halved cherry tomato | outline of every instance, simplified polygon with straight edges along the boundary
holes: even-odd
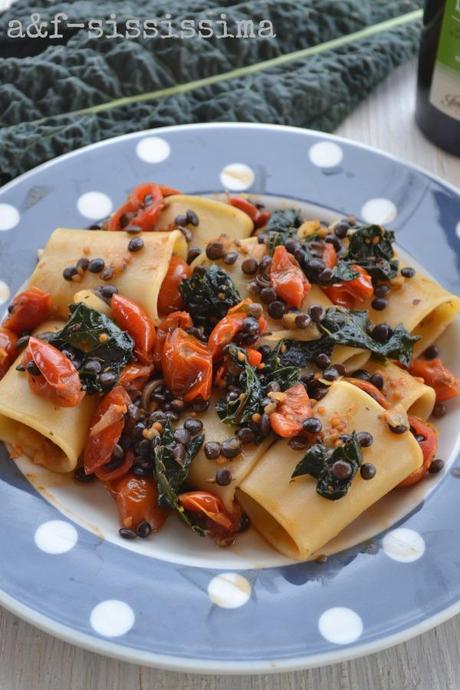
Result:
[[[55,405],[62,407],[76,407],[84,397],[85,393],[82,389],[79,375],[74,365],[62,352],[52,345],[35,337],[31,336],[21,362],[24,366],[33,361],[40,372],[39,376],[28,373],[29,386],[33,393],[49,400]]]
[[[421,467],[414,471],[397,486],[407,487],[418,483],[426,474],[436,454],[438,441],[438,432],[433,426],[423,421],[416,417],[410,416],[408,418],[413,435],[423,437],[423,439],[417,439],[423,454],[423,461]]]
[[[143,365],[136,363],[130,363],[123,368],[119,380],[119,384],[128,390],[142,390],[154,371],[154,365]]]
[[[357,378],[350,377],[346,380],[352,384],[359,388],[368,394],[379,404],[386,409],[390,409],[390,404],[385,397],[381,391],[369,381]]]
[[[364,268],[353,263],[352,268],[361,275],[353,280],[333,284],[331,286],[322,288],[329,299],[336,305],[343,306],[352,309],[366,302],[372,297],[374,292],[371,277]]]
[[[116,503],[119,514],[121,526],[135,531],[141,522],[148,522],[153,531],[158,531],[164,523],[169,512],[158,505],[158,493],[156,484],[154,479],[149,477],[138,477],[130,472],[118,480],[107,482],[106,487],[114,499]]]
[[[129,333],[134,340],[136,355],[141,362],[145,363],[149,363],[153,361],[156,336],[155,328],[153,322],[147,314],[144,309],[131,300],[118,294],[114,294],[111,301],[112,314],[114,319],[118,326]]]
[[[312,287],[294,256],[288,252],[284,246],[278,245],[275,250],[272,257],[272,261],[270,269],[270,276],[273,287],[280,298],[290,306],[297,308],[300,307],[305,297]]]
[[[134,462],[134,454],[131,450],[127,450],[125,453],[121,464],[115,463],[115,467],[111,467],[111,461],[97,468],[94,473],[98,479],[105,482],[118,479],[127,474],[131,468]]]
[[[182,309],[184,305],[182,296],[179,287],[182,281],[192,275],[192,269],[184,260],[177,256],[173,256],[170,261],[168,270],[161,286],[158,297],[157,305],[159,313],[163,316],[178,310]]]
[[[291,438],[301,433],[304,420],[312,416],[312,408],[310,400],[303,384],[299,383],[286,390],[284,393],[285,398],[278,402],[276,411],[269,415],[271,428],[275,433],[284,438]]]
[[[25,331],[31,331],[36,328],[48,318],[51,312],[52,302],[51,295],[37,287],[32,287],[16,296],[9,307],[9,312],[1,325],[19,335]]]
[[[213,356],[213,360],[215,361],[221,358],[224,347],[228,344],[233,341],[237,333],[242,330],[244,321],[248,316],[249,312],[249,308],[252,303],[251,298],[247,298],[227,311],[227,315],[216,324],[211,333],[208,339],[208,346]],[[259,334],[264,334],[266,327],[266,319],[262,316],[258,319],[259,327]]]
[[[444,364],[440,358],[429,360],[420,358],[412,360],[408,368],[409,373],[414,376],[422,378],[426,384],[435,390],[437,402],[443,402],[458,396],[460,393],[460,381]]]
[[[164,342],[161,360],[161,366],[166,385],[173,394],[181,397],[188,402],[200,397],[204,400],[209,400],[212,386],[212,356],[206,344],[191,335],[187,334],[182,328],[176,328],[173,332],[168,334]]]
[[[221,499],[209,492],[203,491],[193,491],[179,494],[179,502],[185,510],[195,514],[198,514],[218,525],[227,532],[235,531],[236,526],[234,522],[227,512]]]
[[[229,197],[229,204],[239,209],[248,215],[254,223],[255,227],[258,228],[266,224],[271,216],[271,213],[267,211],[262,211],[255,205],[248,200],[242,197]]]
[[[0,327],[0,379],[3,377],[13,362],[18,354],[16,350],[17,334],[6,328]]]
[[[248,347],[246,350],[248,363],[252,366],[256,368],[259,367],[259,366],[262,361],[262,354],[260,351],[253,348]]]
[[[324,250],[322,258],[323,261],[328,268],[333,268],[337,263],[337,256],[336,251],[333,245],[328,242],[324,242]]]
[[[177,328],[187,329],[193,327],[193,322],[188,312],[182,311],[178,311],[170,314],[161,322],[157,328],[156,341],[154,356],[154,361],[157,366],[160,366],[164,343],[166,336]]]
[[[163,199],[168,196],[179,193],[178,191],[165,185],[159,185],[155,183],[146,183],[140,185],[133,189],[127,202],[111,216],[107,224],[107,230],[113,231],[122,230],[128,225],[136,226],[145,231],[150,231],[154,230],[154,226],[164,206]]]
[[[123,430],[125,425],[125,415],[132,401],[123,386],[117,385],[101,399],[93,415],[84,451],[83,459],[86,474],[90,474],[103,465],[109,462]]]

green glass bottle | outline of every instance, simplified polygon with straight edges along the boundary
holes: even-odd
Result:
[[[460,0],[427,0],[425,10],[418,68],[416,119],[423,133],[436,144],[452,154],[460,155]]]

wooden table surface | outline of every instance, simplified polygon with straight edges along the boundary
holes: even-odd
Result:
[[[377,654],[350,662],[302,672],[262,676],[200,676],[160,671],[123,663],[81,650],[37,630],[5,611],[0,611],[0,690],[291,690],[458,690],[460,686],[460,658],[457,641],[460,637],[460,616],[413,640]],[[420,166],[460,187],[460,159],[445,154],[425,140],[416,128],[413,120],[415,67],[414,62],[399,69],[339,128],[338,134],[375,146]]]

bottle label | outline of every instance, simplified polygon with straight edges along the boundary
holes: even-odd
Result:
[[[439,110],[449,116],[460,121],[460,0],[446,0],[446,2],[440,35],[430,94],[430,102]]]

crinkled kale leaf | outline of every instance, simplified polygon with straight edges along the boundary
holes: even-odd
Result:
[[[241,301],[240,295],[230,276],[215,264],[207,267],[198,267],[190,278],[183,280],[180,286],[180,290],[188,312],[189,312],[196,327],[203,327],[206,334],[210,333],[215,324],[225,316],[229,309]]]
[[[394,250],[393,245],[395,237],[394,232],[386,229],[378,225],[361,226],[354,232],[349,234],[349,245],[346,259],[351,262],[357,263],[367,271],[375,281],[387,281],[393,278],[398,274],[399,262],[394,256]]]

